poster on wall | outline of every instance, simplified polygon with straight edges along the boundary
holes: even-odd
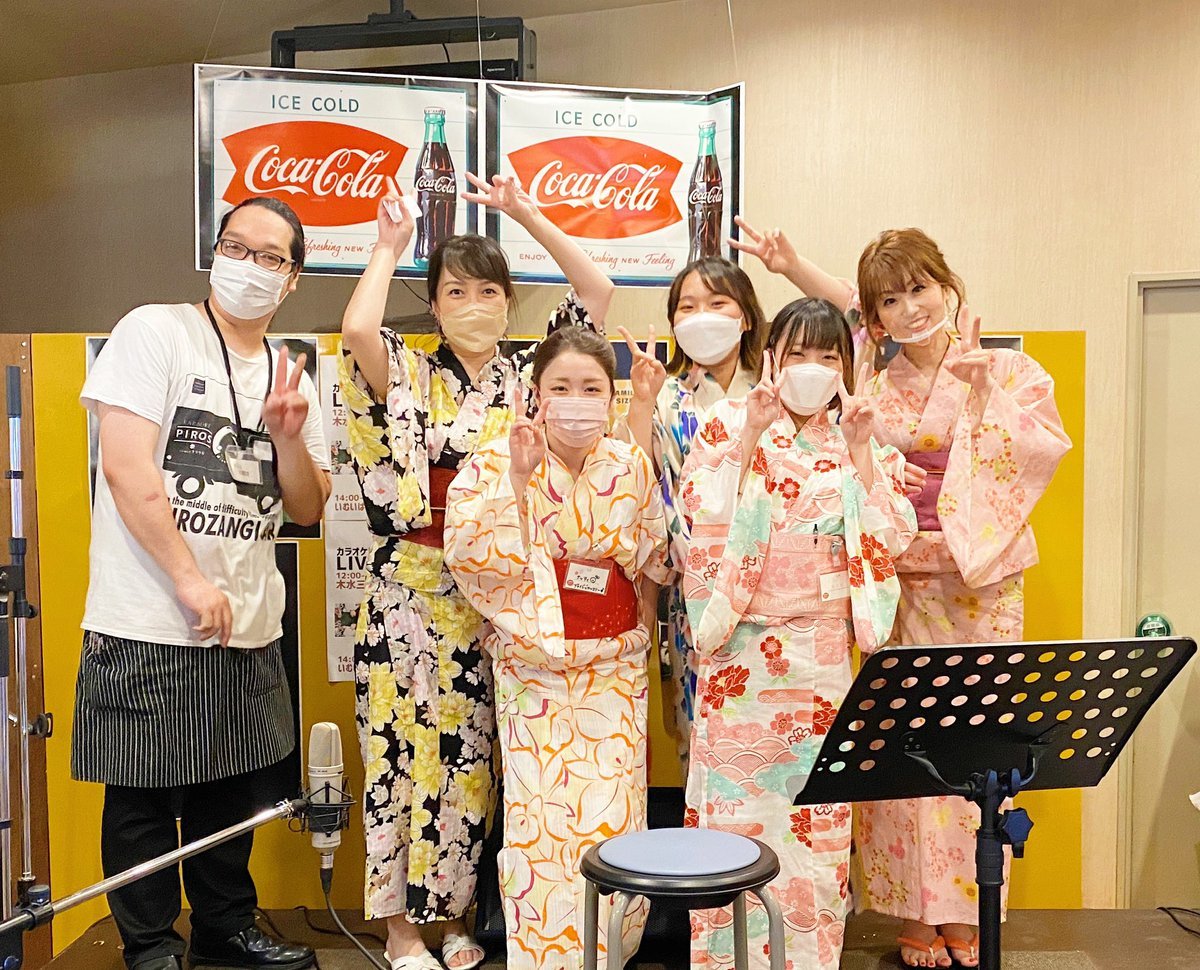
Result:
[[[415,234],[395,273],[397,277],[423,278],[429,254],[440,240],[452,234],[477,231],[477,211],[458,196],[467,186],[463,172],[478,172],[478,82],[451,79],[196,64],[194,78],[196,269],[210,269],[219,221],[234,205],[251,196],[275,197],[293,208],[306,229],[305,273],[360,275],[376,241],[376,210],[390,176],[420,208]]]
[[[710,254],[736,258],[726,241],[735,229],[732,218],[740,212],[742,191],[743,86],[739,85],[711,92],[644,91],[510,83],[485,85],[487,175],[516,175],[542,213],[581,245],[618,285],[665,286],[690,260]],[[518,282],[563,282],[563,278],[546,252],[520,226],[489,211],[486,233],[501,242]]]

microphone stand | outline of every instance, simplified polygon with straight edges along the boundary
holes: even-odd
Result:
[[[23,960],[23,933],[49,922],[58,914],[106,893],[120,888],[220,844],[243,835],[277,819],[299,816],[307,813],[310,803],[306,797],[281,802],[244,821],[225,828],[170,852],[154,858],[55,901],[50,900],[48,887],[41,885],[32,887],[25,900],[11,917],[0,923],[0,970],[19,970]]]
[[[0,566],[0,666],[0,883],[0,916],[6,919],[12,914],[12,824],[10,799],[8,681],[10,666],[8,620],[13,620],[16,655],[15,671],[18,709],[17,717],[21,819],[22,866],[18,885],[18,899],[23,902],[36,881],[32,871],[30,737],[49,738],[53,730],[53,715],[41,712],[31,721],[29,716],[26,622],[37,615],[35,607],[27,601],[25,564],[27,541],[24,531],[22,443],[21,438],[22,407],[20,366],[10,365],[7,369],[6,395],[9,430],[9,469],[4,475],[10,481],[11,533],[9,544],[11,563]]]

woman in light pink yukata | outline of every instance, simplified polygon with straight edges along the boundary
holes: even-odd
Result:
[[[737,244],[810,295],[823,297],[848,311],[859,311],[869,339],[862,350],[872,358],[886,335],[900,350],[858,391],[874,403],[876,441],[905,452],[920,532],[896,565],[902,591],[892,643],[911,645],[1021,640],[1023,633],[1023,571],[1039,560],[1029,517],[1070,445],[1055,404],[1053,380],[1033,358],[1012,350],[979,347],[980,318],[969,315],[962,280],[951,271],[937,244],[919,229],[888,230],[871,242],[859,258],[857,287],[831,276],[798,255],[781,231],[759,234],[745,224],[746,238]],[[899,940],[903,962],[918,967],[978,966],[978,947],[974,849],[979,809],[956,796],[857,805],[857,905],[904,919]]]

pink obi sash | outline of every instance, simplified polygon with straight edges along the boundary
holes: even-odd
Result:
[[[926,470],[927,476],[921,492],[911,498],[920,531],[943,531],[937,511],[937,505],[941,490],[950,451],[909,453],[906,457],[907,461]]]
[[[760,578],[746,610],[748,614],[782,620],[800,616],[851,617],[851,608],[848,565],[844,538],[840,536],[795,533],[781,534],[772,534]]]

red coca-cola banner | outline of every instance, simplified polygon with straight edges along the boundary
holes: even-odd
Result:
[[[378,199],[386,192],[385,177],[400,178],[400,167],[409,147],[367,129],[323,121],[281,122],[247,129],[221,139],[235,170],[221,198],[233,206],[251,196],[272,196],[290,204],[306,227],[349,226],[374,220]]]
[[[693,258],[709,255],[733,256],[725,240],[734,232],[733,217],[739,210],[741,191],[741,87],[710,93],[612,90],[543,85],[489,84],[485,101],[488,174],[515,174],[544,215],[569,235],[619,284],[664,285]],[[520,226],[488,215],[488,232],[501,242],[518,280],[554,281],[563,279],[546,252]]]
[[[534,144],[509,154],[509,160],[533,200],[549,219],[570,235],[590,239],[616,239],[637,236],[673,225],[683,218],[670,193],[683,162],[648,145],[626,139],[597,136],[573,136]]]

